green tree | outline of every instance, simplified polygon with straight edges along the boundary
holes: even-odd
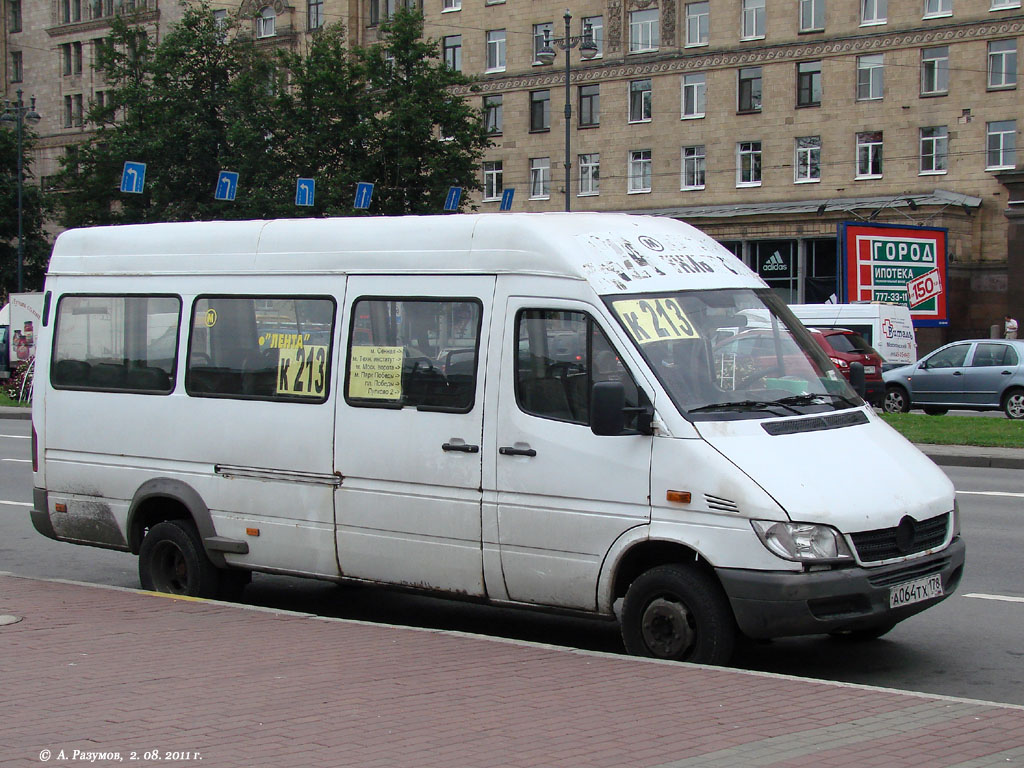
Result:
[[[23,190],[22,217],[23,251],[22,288],[27,292],[41,289],[50,249],[50,245],[43,228],[45,199],[40,186],[32,181],[31,163],[34,134],[24,125],[22,134]],[[18,291],[17,276],[18,221],[17,196],[17,131],[13,126],[9,128],[0,127],[0,295],[0,304],[5,303],[7,294]]]

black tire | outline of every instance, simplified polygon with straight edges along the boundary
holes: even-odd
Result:
[[[886,388],[885,395],[883,402],[883,410],[887,413],[906,413],[910,411],[910,400],[907,392],[903,387],[896,385],[891,385]]]
[[[140,547],[139,560],[139,572],[142,588],[151,591],[195,597],[213,598],[217,596],[220,585],[220,573],[206,555],[198,533],[193,523],[188,520],[169,520],[157,524],[148,531]]]
[[[948,413],[948,408],[933,406],[929,406],[923,408],[925,414],[934,416],[939,415],[944,415]]]
[[[655,567],[639,576],[630,586],[625,597],[621,618],[621,633],[627,651],[633,655],[679,661],[718,665],[726,664],[734,652],[738,632],[729,602],[718,582],[704,572],[682,564]]]
[[[1024,419],[1024,389],[1016,388],[1010,390],[1005,394],[1003,402],[1003,410],[1007,417],[1014,420]]]
[[[878,626],[856,630],[842,631],[830,633],[830,637],[838,641],[854,643],[872,641],[886,634],[895,627],[896,623],[887,623]]]

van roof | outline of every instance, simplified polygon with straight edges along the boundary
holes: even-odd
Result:
[[[687,288],[765,287],[763,282],[736,257],[702,231],[680,221],[664,217],[590,213],[499,213],[434,216],[375,217],[164,223],[87,228],[66,231],[56,239],[48,275],[336,274],[353,273],[392,274],[479,274],[524,273],[588,280],[598,293],[654,292]]]

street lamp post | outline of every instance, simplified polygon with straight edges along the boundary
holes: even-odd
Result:
[[[35,96],[32,97],[30,106],[26,106],[22,99],[23,91],[18,89],[16,103],[6,102],[4,112],[0,117],[0,121],[9,126],[13,122],[16,128],[17,142],[17,221],[18,231],[17,254],[17,291],[22,293],[23,285],[24,242],[23,231],[23,126],[26,121],[33,125],[38,124],[42,118],[35,108]]]
[[[570,81],[571,73],[571,65],[569,50],[578,46],[582,57],[587,60],[592,59],[599,51],[593,39],[589,23],[584,29],[582,35],[572,37],[570,27],[572,16],[567,8],[564,17],[564,37],[550,40],[546,30],[544,44],[537,54],[537,59],[547,65],[554,61],[556,54],[552,45],[556,45],[565,52],[565,68],[564,79],[565,93],[564,116],[565,131],[564,148],[565,191],[565,211],[571,211],[571,183],[570,134],[572,110]]]

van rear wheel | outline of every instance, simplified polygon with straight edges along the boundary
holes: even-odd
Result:
[[[155,525],[148,531],[141,545],[139,555],[139,571],[141,587],[147,590],[186,596],[213,598],[217,596],[220,583],[220,573],[206,555],[197,530],[191,520],[168,520]]]
[[[727,663],[735,648],[737,629],[729,603],[719,584],[706,573],[690,566],[680,564],[655,567],[639,576],[630,586],[625,597],[621,619],[621,633],[627,651],[634,655],[670,660],[719,665]]]

